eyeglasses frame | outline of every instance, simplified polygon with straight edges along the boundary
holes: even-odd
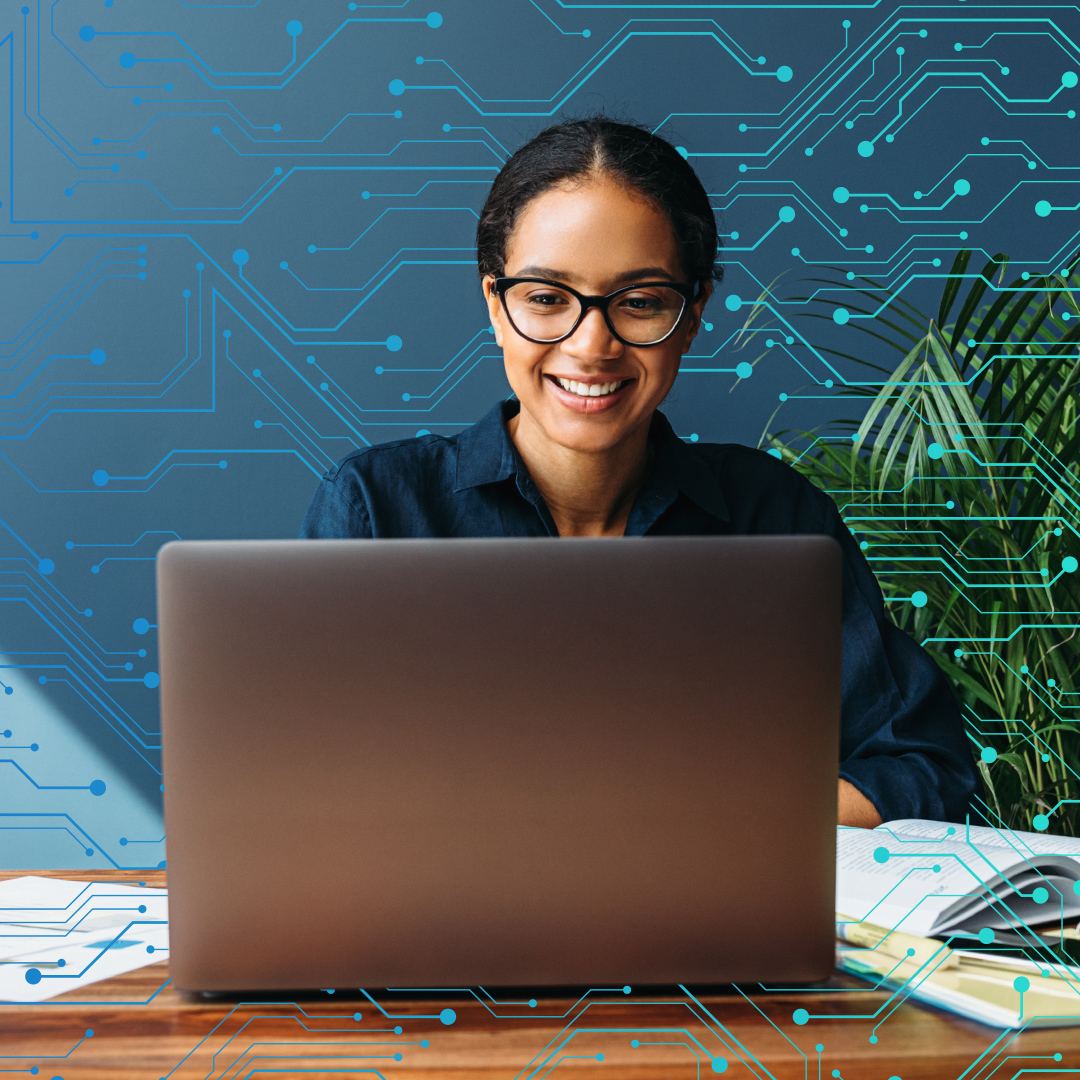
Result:
[[[662,344],[674,334],[686,313],[688,307],[701,298],[704,293],[697,283],[686,283],[667,281],[652,281],[640,282],[625,286],[606,295],[587,296],[558,281],[531,277],[496,277],[493,281],[492,287],[498,294],[511,326],[519,336],[532,343],[548,345],[564,341],[574,334],[591,308],[599,308],[609,331],[620,343],[633,348],[647,348]],[[506,292],[515,285],[527,282],[550,285],[574,296],[581,304],[581,311],[573,326],[567,333],[553,339],[537,339],[524,334],[514,322],[506,300]],[[671,288],[683,297],[683,306],[673,326],[663,337],[648,343],[631,342],[622,337],[615,328],[609,315],[608,308],[613,299],[623,294],[650,286]]]

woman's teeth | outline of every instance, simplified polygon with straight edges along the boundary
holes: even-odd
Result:
[[[603,384],[587,384],[556,377],[558,384],[565,390],[576,395],[594,397],[605,396],[614,392],[623,386],[626,380],[615,381]]]

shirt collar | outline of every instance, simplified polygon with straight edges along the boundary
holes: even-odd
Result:
[[[657,410],[649,432],[656,457],[634,505],[643,508],[651,504],[656,509],[647,515],[654,520],[673,503],[680,491],[692,500],[703,510],[724,522],[731,519],[719,484],[702,459],[676,435],[666,417]],[[455,487],[455,493],[483,485],[503,481],[526,471],[507,430],[506,423],[521,407],[515,399],[499,403],[477,422],[459,434]]]

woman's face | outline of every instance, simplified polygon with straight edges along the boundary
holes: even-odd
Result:
[[[549,439],[567,449],[596,452],[613,449],[634,433],[646,430],[652,415],[672,388],[682,357],[697,333],[708,292],[687,308],[673,334],[660,344],[648,347],[625,345],[612,335],[599,309],[591,308],[571,337],[551,345],[529,342],[514,330],[488,276],[483,286],[496,339],[503,350],[507,378],[521,405],[521,418],[537,425]],[[667,215],[606,177],[561,185],[536,197],[524,208],[507,245],[505,276],[557,280],[585,295],[604,295],[639,281],[686,282]],[[587,392],[594,385],[609,390],[598,397]]]

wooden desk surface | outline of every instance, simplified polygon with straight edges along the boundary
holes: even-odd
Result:
[[[461,994],[383,1004],[389,1018],[367,1000],[325,994],[309,1000],[207,1001],[177,992],[169,985],[167,960],[36,1005],[0,1004],[0,1073],[62,1080],[227,1080],[262,1077],[326,1080],[445,1077],[518,1078],[547,1077],[555,1071],[604,1080],[616,1077],[675,1080],[717,1075],[711,1059],[724,1058],[723,1076],[741,1080],[748,1077],[932,1080],[1012,1078],[1022,1071],[1026,1080],[1080,1071],[1080,1028],[1017,1034],[999,1031],[919,1004],[902,1003],[838,974],[828,988],[812,991],[660,998],[643,992],[592,992],[582,1000],[556,999],[502,1005]],[[134,881],[135,875],[113,871],[44,871],[43,875],[79,880]],[[149,885],[164,886],[163,871],[145,871],[136,876]],[[812,1015],[804,1026],[795,1025],[791,1014],[801,1007]],[[457,1015],[449,1026],[437,1017],[448,1007]]]

